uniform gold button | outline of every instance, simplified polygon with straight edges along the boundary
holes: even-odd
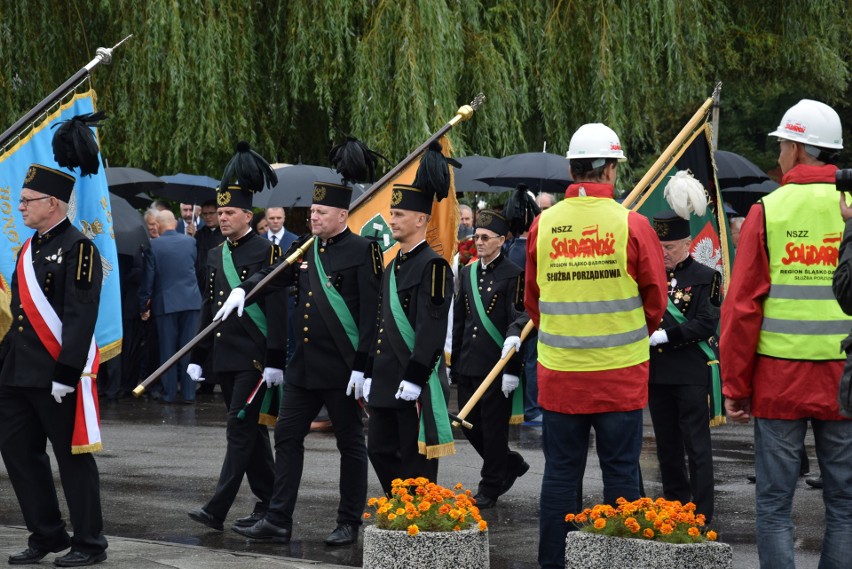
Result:
[[[309,319],[309,315],[307,314],[305,314],[304,317],[305,320]]]
[[[313,295],[312,291],[309,291],[308,294],[309,297],[313,296]]]
[[[474,326],[473,329],[474,331],[478,331],[478,327],[476,326]]]
[[[18,331],[21,332],[23,332],[24,328],[22,327],[18,327]]]
[[[663,349],[662,348],[658,348],[658,352],[662,353],[663,351]]]
[[[476,334],[472,334],[472,338],[476,338]]]
[[[381,350],[379,348],[376,352],[377,355],[380,355],[381,354]]]
[[[325,252],[325,248],[323,248],[321,247],[319,251],[321,252],[319,253],[323,253]]]
[[[304,327],[303,330],[304,332],[308,332],[309,330],[309,328],[308,327]]]
[[[379,333],[383,333],[383,328],[380,328],[379,331]]]
[[[219,295],[221,296],[224,296],[224,291],[219,291]]]
[[[218,306],[222,306],[220,305],[224,304],[220,301],[218,301],[217,304]]]
[[[22,316],[24,315],[19,315],[18,318],[19,321],[22,321],[24,317]]]
[[[309,339],[308,338],[304,338],[303,341],[304,343],[308,343],[309,341]]]
[[[309,303],[305,303],[305,307],[308,308],[310,308],[311,304],[308,302]]]
[[[377,341],[377,344],[381,344],[382,342],[381,338],[380,340],[379,338]]]
[[[217,332],[216,335],[216,337],[221,337],[221,333],[219,332]]]

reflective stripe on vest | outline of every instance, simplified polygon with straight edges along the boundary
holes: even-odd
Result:
[[[578,197],[565,200],[543,212],[539,219],[537,243],[537,280],[540,291],[539,303],[540,323],[538,342],[538,360],[546,368],[559,371],[593,371],[628,367],[646,361],[649,355],[647,344],[648,333],[641,299],[636,282],[627,271],[628,211],[611,199]]]
[[[843,313],[832,292],[831,285],[844,225],[837,211],[837,193],[833,184],[790,184],[780,188],[763,199],[771,288],[763,306],[764,315],[757,348],[759,354],[788,359],[821,361],[846,359],[840,351],[840,343],[852,327],[852,319]]]

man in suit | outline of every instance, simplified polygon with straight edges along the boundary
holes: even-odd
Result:
[[[227,449],[214,495],[203,507],[187,512],[191,519],[220,531],[245,476],[258,500],[251,514],[235,521],[235,526],[251,526],[265,515],[272,493],[274,466],[267,425],[273,424],[278,411],[279,392],[286,360],[286,319],[278,316],[266,318],[271,309],[286,306],[286,289],[266,297],[242,315],[222,323],[215,335],[209,335],[192,350],[187,373],[195,382],[204,381],[202,367],[210,356],[213,372],[222,390],[228,412],[227,427]],[[199,330],[211,323],[225,295],[249,277],[274,263],[280,255],[281,249],[252,231],[250,226],[252,191],[237,185],[230,185],[217,193],[218,223],[227,241],[208,252],[207,273]]]
[[[287,230],[284,226],[286,217],[284,208],[280,207],[269,207],[265,211],[264,217],[268,225],[265,237],[275,244],[280,246],[284,252],[288,250],[291,244],[297,239],[297,235]]]
[[[196,331],[201,300],[195,273],[196,249],[195,239],[175,232],[176,221],[171,211],[165,210],[157,214],[160,237],[151,241],[150,253],[145,256],[145,267],[139,293],[140,311],[143,321],[154,315],[159,341],[160,363],[164,363],[193,337]],[[162,398],[163,403],[176,403],[178,372],[181,376],[181,391],[184,403],[192,403],[195,399],[195,384],[184,371],[189,362],[189,355],[182,357],[178,366],[173,366],[164,373],[161,380],[164,392]]]
[[[98,470],[91,452],[100,448],[100,443],[83,445],[75,428],[78,411],[78,395],[85,404],[81,407],[96,416],[93,400],[98,394],[90,378],[96,374],[94,336],[103,275],[100,255],[94,244],[72,225],[66,216],[75,178],[62,172],[34,163],[26,175],[18,208],[26,226],[37,230],[21,250],[12,284],[13,325],[2,346],[3,365],[0,374],[0,450],[30,534],[26,551],[10,556],[8,562],[13,565],[37,563],[49,553],[71,548],[71,552],[54,560],[55,566],[66,567],[90,565],[106,559],[107,542],[103,534]],[[53,447],[75,535],[69,538],[60,510],[49,459],[44,448],[48,439]]]
[[[390,225],[393,236],[400,244],[399,253],[384,274],[380,300],[378,334],[373,355],[373,364],[364,387],[364,395],[370,406],[368,455],[384,491],[390,494],[393,479],[424,476],[434,482],[437,476],[438,458],[455,452],[446,409],[446,401],[435,369],[443,353],[453,292],[453,275],[448,263],[433,250],[426,241],[426,227],[432,211],[433,195],[416,187],[396,184],[393,188]],[[422,441],[420,434],[421,412],[425,426]]]
[[[672,209],[654,215],[653,224],[661,242],[667,277],[669,304],[660,326],[651,336],[649,396],[649,408],[654,428],[664,498],[695,503],[697,514],[703,514],[708,524],[713,516],[714,485],[708,397],[711,389],[712,367],[709,362],[718,359],[714,351],[716,343],[715,335],[719,320],[721,278],[718,272],[693,260],[690,254],[691,239],[689,221],[680,217]],[[684,448],[688,459],[688,468],[684,461]]]
[[[202,225],[201,219],[195,214],[195,206],[191,204],[180,203],[180,218],[176,220],[176,225],[175,229],[177,233],[194,237],[197,231]]]
[[[311,228],[315,238],[296,270],[289,270],[271,287],[284,287],[295,282],[297,290],[295,319],[299,335],[294,355],[288,362],[283,402],[275,431],[276,465],[275,491],[265,519],[251,528],[234,528],[238,533],[254,539],[266,539],[286,543],[291,537],[294,511],[303,470],[304,440],[320,407],[325,406],[333,422],[340,458],[340,500],[335,528],[325,540],[326,545],[339,546],[354,543],[357,538],[367,492],[367,457],[359,402],[369,349],[375,334],[375,318],[383,260],[379,245],[351,232],[346,225],[352,187],[316,183],[311,210]],[[268,269],[257,274],[240,288],[250,290],[268,273]]]
[[[524,311],[523,270],[500,252],[510,227],[505,217],[494,211],[484,210],[479,212],[473,237],[476,244],[478,260],[460,270],[459,285],[460,289],[454,304],[453,329],[453,355],[452,378],[458,389],[459,407],[464,407],[501,356],[508,329],[515,321],[521,329],[529,321]],[[467,417],[474,427],[462,431],[483,459],[476,503],[480,510],[495,507],[498,497],[510,489],[515,480],[528,470],[529,466],[518,452],[508,449],[508,427],[512,416],[514,392],[519,386],[521,355],[517,351],[504,369],[501,381],[494,381]],[[522,392],[518,392],[519,414],[516,422],[522,422]],[[521,346],[517,337],[516,350]]]

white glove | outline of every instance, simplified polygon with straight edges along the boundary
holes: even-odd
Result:
[[[57,403],[61,403],[63,397],[70,393],[75,392],[75,387],[70,386],[60,383],[53,381],[52,386],[51,395],[53,396]]]
[[[246,291],[240,288],[234,288],[229,295],[222,307],[218,311],[214,317],[214,320],[224,320],[236,309],[238,317],[241,317],[243,313]]]
[[[506,398],[509,398],[513,391],[518,388],[519,384],[519,377],[515,375],[504,373],[502,377],[502,391]]]
[[[278,368],[269,367],[265,367],[263,371],[263,378],[268,388],[275,386],[281,385],[284,380],[283,370]]]
[[[515,348],[515,352],[519,352],[521,347],[521,341],[519,336],[508,336],[505,340],[503,346],[501,354],[501,359],[505,358],[508,355],[511,348]]]
[[[370,378],[366,378],[362,386],[362,396],[365,401],[369,402],[369,396],[371,387],[372,379]]]
[[[669,340],[666,331],[661,329],[654,332],[650,337],[650,346],[656,346],[662,344],[668,343]]]
[[[206,380],[202,375],[203,371],[200,365],[190,363],[188,366],[186,372],[189,377],[195,382],[202,382]]]
[[[421,387],[405,380],[400,383],[398,391],[395,396],[396,399],[401,399],[407,401],[415,401],[420,395],[421,391]]]
[[[353,370],[350,376],[350,380],[347,387],[346,394],[348,396],[354,394],[356,401],[360,399],[364,396],[364,388],[365,380],[363,372]]]

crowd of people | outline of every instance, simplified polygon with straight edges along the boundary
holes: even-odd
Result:
[[[132,308],[122,313],[144,340],[144,349],[128,340],[126,370],[150,370],[167,360],[214,319],[224,322],[161,378],[156,395],[164,404],[193,403],[198,386],[218,383],[227,411],[225,459],[209,501],[187,514],[194,521],[221,532],[244,477],[257,500],[251,512],[232,521],[232,530],[251,539],[289,543],[304,464],[304,440],[320,415],[327,414],[340,454],[338,519],[324,542],[333,547],[357,541],[366,497],[369,464],[386,493],[395,478],[438,478],[439,459],[455,453],[447,412],[452,385],[461,408],[470,400],[498,361],[505,367],[470,412],[474,428],[462,430],[482,460],[475,500],[481,510],[491,509],[531,467],[509,444],[509,424],[541,425],[545,468],[541,487],[539,561],[542,568],[564,567],[566,514],[583,510],[582,483],[592,429],[603,478],[603,503],[637,499],[644,493],[639,465],[644,408],[650,409],[665,499],[693,502],[709,526],[715,517],[711,425],[720,423],[723,403],[729,421],[754,421],[758,551],[762,567],[794,568],[792,506],[808,421],[812,424],[827,516],[820,568],[846,567],[852,552],[852,423],[840,380],[848,388],[852,364],[845,365],[852,319],[852,208],[835,189],[836,156],[843,143],[838,113],[823,103],[804,99],[786,113],[776,131],[783,185],[734,223],[738,259],[730,281],[692,258],[689,215],[709,207],[703,187],[687,173],[675,176],[665,192],[690,194],[689,206],[656,212],[650,220],[613,199],[619,164],[627,159],[616,132],[599,122],[580,126],[567,150],[572,182],[563,195],[515,196],[520,202],[502,211],[460,208],[459,238],[473,242],[474,257],[449,263],[428,247],[426,229],[438,192],[419,185],[393,185],[389,225],[400,250],[386,266],[380,245],[347,228],[352,177],[315,185],[307,235],[287,232],[283,208],[268,208],[261,218],[251,212],[252,193],[262,189],[265,179],[240,175],[199,208],[181,203],[179,218],[157,201],[144,215],[152,245],[137,259],[124,260],[136,290],[122,295]],[[35,233],[23,248],[12,284],[13,327],[2,344],[0,378],[0,449],[30,533],[27,549],[9,557],[9,564],[33,563],[71,546],[56,566],[88,566],[106,559],[97,468],[75,421],[81,378],[98,373],[90,355],[101,275],[97,249],[65,218],[74,177],[34,163],[24,183],[18,210]],[[75,534],[66,531],[45,451],[49,439],[59,466]],[[141,379],[137,373],[107,390],[119,394]],[[297,248],[302,255],[294,265],[280,266]]]

